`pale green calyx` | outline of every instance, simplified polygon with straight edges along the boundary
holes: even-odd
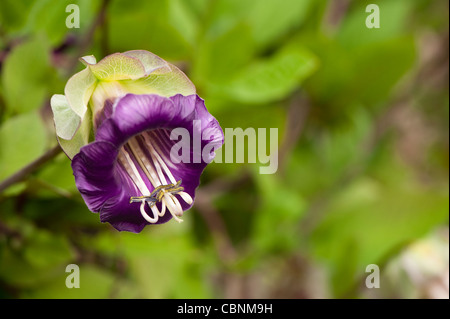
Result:
[[[168,97],[178,94],[188,95],[196,93],[195,87],[183,72],[176,67],[150,52],[142,50],[135,50],[122,53],[115,53],[105,57],[97,63],[96,58],[91,55],[79,58],[86,68],[72,76],[65,85],[64,95],[56,94],[51,98],[51,105],[54,116],[55,127],[59,142],[62,148],[71,159],[78,153],[80,148],[89,143],[91,134],[95,128],[93,124],[96,115],[103,107],[105,100],[119,98],[127,93],[138,94],[157,94]]]
[[[70,140],[78,129],[80,125],[81,119],[71,108],[67,100],[66,96],[59,94],[54,94],[51,99],[51,107],[54,115],[54,119],[56,132],[58,136],[64,139]]]

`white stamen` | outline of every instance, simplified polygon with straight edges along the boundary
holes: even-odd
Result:
[[[164,130],[165,135],[166,133],[167,138],[164,137],[164,139],[160,136],[161,132],[159,133],[155,131],[152,131],[148,132],[148,137],[152,137],[153,139],[154,140],[158,142],[156,144],[157,146],[159,150],[159,146],[169,151],[171,150],[172,144],[167,142],[168,141],[170,141],[170,135],[167,130]],[[162,156],[164,156],[164,153],[161,153]]]
[[[171,197],[170,195],[170,197],[174,203],[177,208],[177,212],[178,214],[177,213],[178,216],[182,216],[183,212],[183,210],[181,206],[181,205],[176,197],[172,195]]]
[[[145,143],[146,141],[147,146],[149,146],[151,153],[155,156],[157,160],[161,165],[165,172],[171,182],[175,184],[176,183],[176,179],[173,176],[171,172],[164,161],[156,150],[155,148],[158,146],[156,146],[154,147],[147,137],[147,136],[144,135]],[[158,151],[160,151],[159,148]]]
[[[150,205],[150,204],[149,202],[149,207],[150,207],[156,219],[157,220],[158,220],[158,216],[164,216],[160,214],[159,210],[156,205]]]
[[[145,212],[145,203],[144,199],[141,203],[140,208],[141,215],[142,215],[144,219],[145,219],[150,223],[156,223],[158,220],[158,215],[156,214],[153,215],[156,217],[152,218]]]
[[[172,146],[168,146],[166,142],[162,140],[160,136],[156,133],[156,132],[152,131],[148,133],[148,138],[150,138],[150,137],[154,139],[156,143],[152,144],[151,144],[157,152],[161,158],[165,161],[164,164],[167,162],[168,165],[173,168],[177,167],[165,156],[163,151],[162,150],[163,148],[169,151],[170,153],[171,147]]]
[[[174,219],[178,222],[182,222],[183,220],[178,217],[182,215],[182,209],[181,211],[181,215],[178,211],[179,208],[175,205],[173,205],[174,203],[172,200],[173,196],[169,194],[164,194],[164,197],[163,202],[164,200],[166,204],[169,211]]]
[[[178,194],[187,204],[191,205],[193,202],[193,200],[191,196],[187,193],[182,191],[183,192],[179,192]]]
[[[136,186],[137,186],[139,190],[142,194],[144,196],[148,196],[151,194],[145,183],[142,179],[138,171],[128,153],[124,148],[123,151],[119,153],[119,159],[127,172],[128,172]],[[126,168],[131,168],[133,174],[130,174],[130,170]],[[123,160],[123,156],[125,156],[125,160]]]
[[[159,216],[162,216],[160,217],[164,216],[164,215],[166,211],[166,205],[164,200],[162,200],[162,204],[161,211]]]
[[[173,184],[178,183],[166,164],[165,160],[167,160],[160,148],[158,142],[164,143],[156,132],[151,131],[142,134],[144,144],[148,147],[147,151],[151,158],[150,161],[141,147],[137,137],[130,138],[127,144],[131,152],[124,146],[119,153],[119,160],[143,196],[150,196],[151,194],[141,175],[141,174],[131,156],[134,156],[135,160],[154,188],[159,186],[168,184],[167,179]],[[158,222],[159,218],[164,216],[167,210],[177,222],[182,222],[183,209],[175,194],[177,194],[190,206],[193,201],[192,197],[187,193],[183,191],[171,193],[170,188],[166,189],[161,189],[158,191],[163,192],[161,202],[161,212],[154,202],[148,202],[143,198],[140,207],[140,213],[146,221],[153,224]],[[154,216],[150,217],[145,210],[145,205],[146,201]],[[167,163],[172,167],[174,167],[170,162]]]
[[[167,184],[166,178],[164,176],[163,172],[162,172],[160,164],[158,163],[158,159],[154,158],[157,156],[152,156],[152,160],[157,171],[159,177],[162,184],[165,185]],[[150,149],[151,155],[157,155],[159,154],[155,153],[153,149]]]
[[[129,141],[130,148],[132,151],[135,157],[139,163],[142,169],[154,187],[156,187],[162,185],[157,176],[152,168],[150,163],[145,155],[139,146],[138,142],[134,139],[136,138],[131,138]]]

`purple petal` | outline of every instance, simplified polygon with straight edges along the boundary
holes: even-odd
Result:
[[[156,95],[138,95],[128,94],[113,105],[112,115],[99,123],[95,142],[85,146],[74,158],[72,165],[77,186],[91,211],[99,212],[101,221],[111,223],[116,229],[136,232],[140,232],[148,223],[141,215],[139,203],[129,203],[131,197],[147,195],[154,189],[154,185],[164,185],[181,180],[185,191],[194,199],[201,173],[212,158],[213,154],[207,154],[205,161],[201,157],[202,149],[209,143],[214,143],[219,147],[223,142],[223,133],[217,121],[207,111],[203,100],[196,95],[185,96],[179,95],[169,98]],[[180,127],[188,131],[191,137],[195,134],[200,137],[204,134],[205,140],[200,141],[200,147],[195,147],[192,137],[190,143],[190,163],[173,163],[170,156],[171,148],[178,142],[170,139],[171,130]],[[155,223],[165,223],[173,217],[167,212]],[[192,205],[179,199],[183,211],[189,209]],[[155,217],[148,207],[145,211],[148,215]],[[161,211],[161,203],[157,203],[157,207]],[[201,159],[194,164],[193,158]],[[195,126],[193,121],[199,121]]]

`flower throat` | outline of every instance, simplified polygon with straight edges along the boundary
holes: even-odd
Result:
[[[129,175],[142,196],[130,196],[130,203],[141,202],[140,211],[143,218],[150,223],[155,223],[168,211],[176,221],[182,222],[183,209],[177,196],[181,197],[188,205],[192,204],[193,200],[191,196],[181,187],[181,179],[177,182],[166,163],[171,164],[170,160],[165,158],[164,153],[161,148],[169,148],[170,146],[164,143],[168,136],[168,130],[164,129],[159,129],[144,132],[129,139],[119,151],[118,161],[123,168]],[[148,206],[152,212],[153,218],[146,211],[145,206]],[[161,210],[157,207],[156,203],[161,203]]]

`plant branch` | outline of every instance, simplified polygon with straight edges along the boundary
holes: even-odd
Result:
[[[107,8],[111,0],[103,0],[100,6],[99,11],[95,19],[92,23],[79,45],[77,53],[75,57],[70,64],[68,70],[71,75],[75,70],[78,62],[78,58],[84,55],[92,42],[95,32],[98,27],[103,27],[102,28],[105,33],[106,24],[105,26],[106,20],[106,14]],[[101,46],[104,51],[107,45],[106,40],[102,40]]]
[[[298,92],[293,95],[293,96],[286,115],[286,127],[285,134],[282,141],[280,148],[279,155],[279,168],[278,173],[283,176],[287,162],[287,160],[292,152],[300,138],[304,130],[309,113],[310,109],[310,103],[308,99],[303,95]]]
[[[62,152],[62,150],[59,145],[58,145],[53,148],[49,150],[37,159],[26,166],[1,182],[0,183],[0,193],[10,186],[14,184],[24,180],[28,175],[34,172],[38,169],[44,164],[54,158]]]
[[[217,211],[212,202],[211,197],[208,193],[199,189],[196,195],[196,200],[195,207],[205,221],[213,237],[214,243],[215,244],[220,257],[225,263],[229,265],[235,261],[237,254],[233,245],[230,238],[223,220],[222,219],[219,212]]]

